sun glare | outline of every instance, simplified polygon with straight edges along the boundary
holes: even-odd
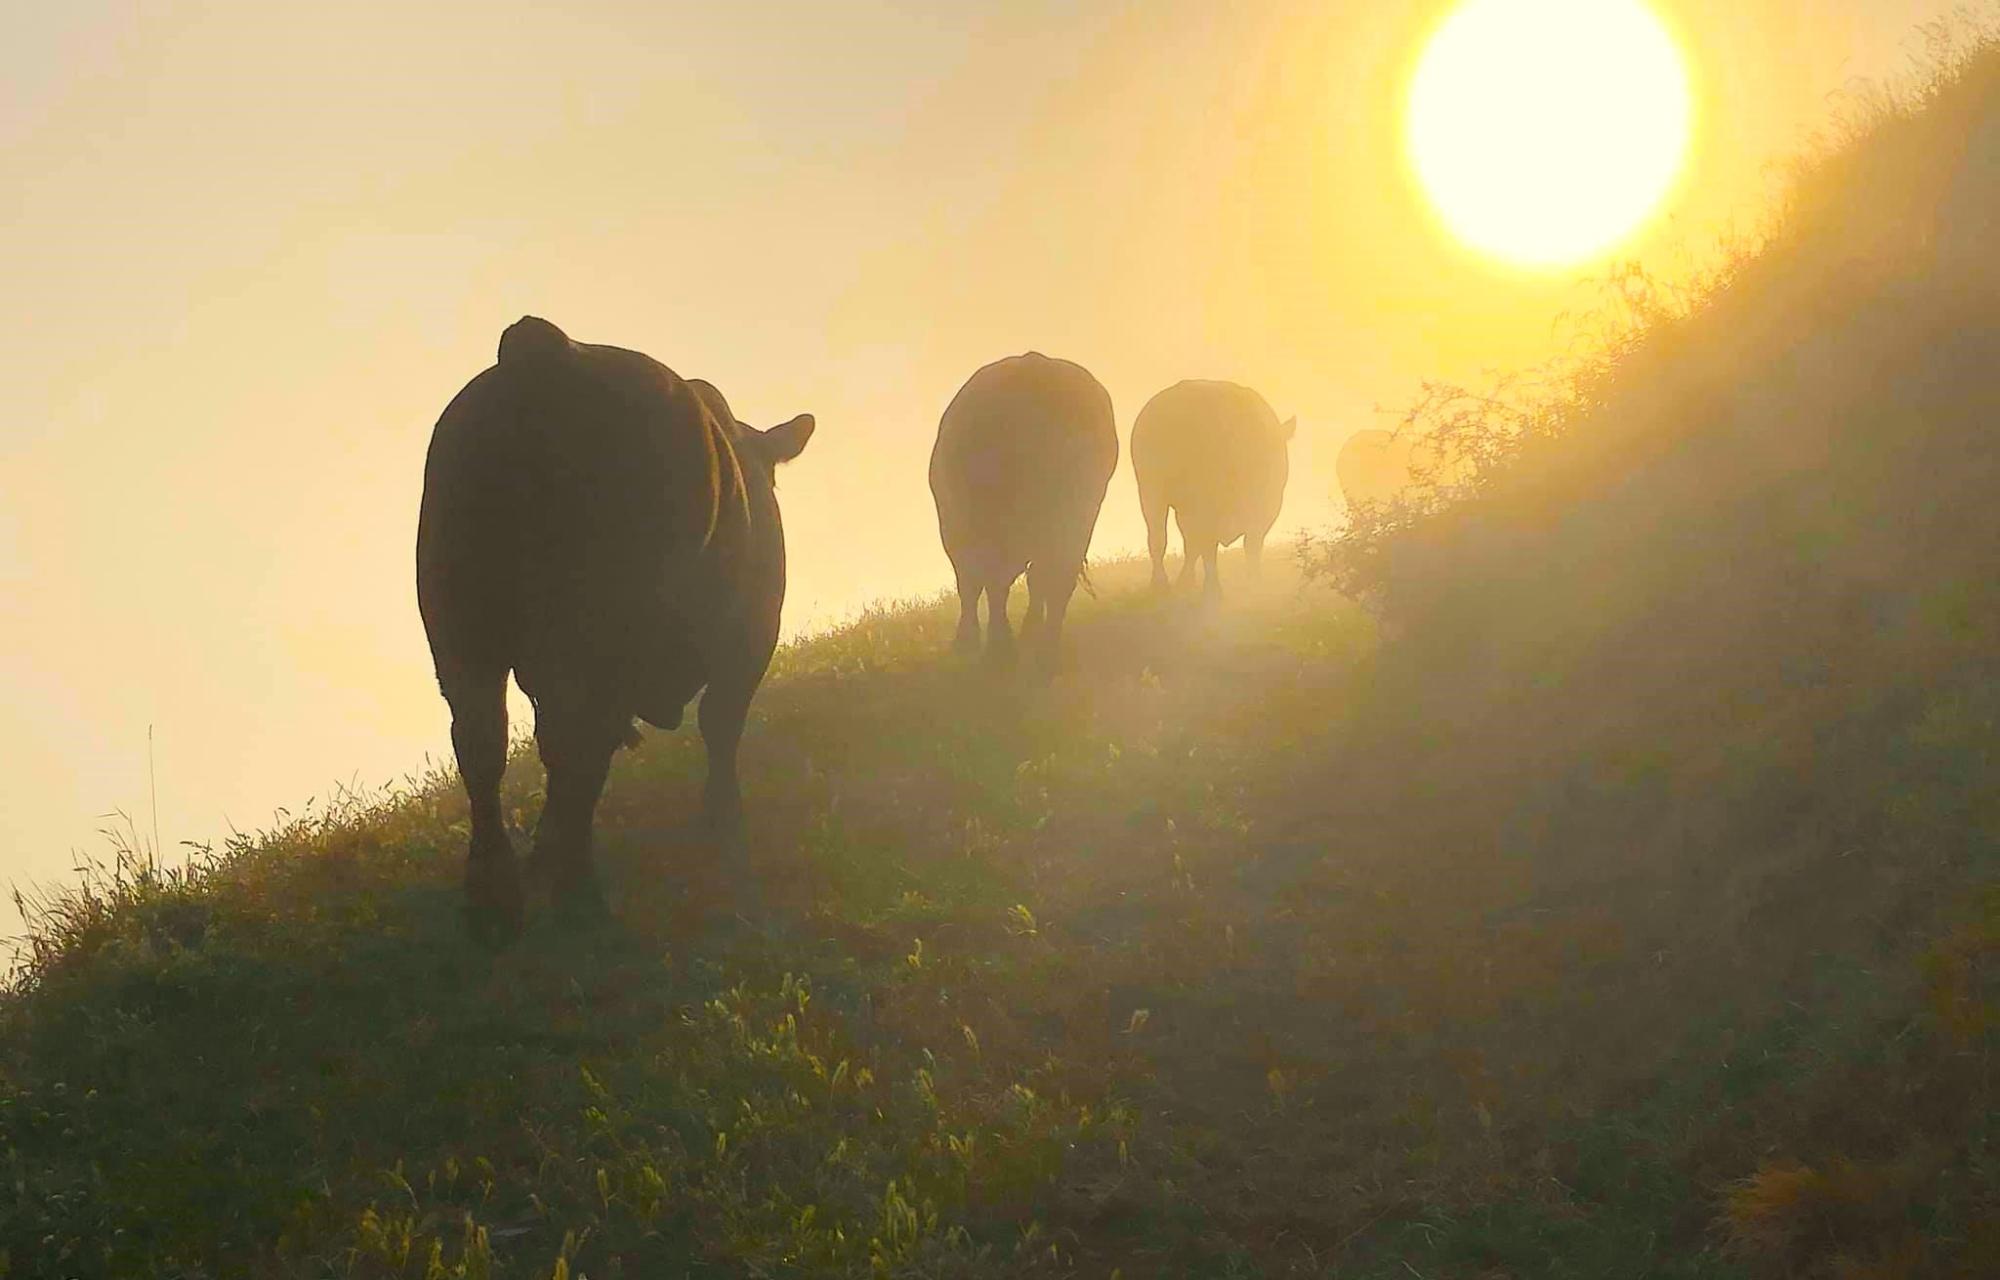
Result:
[[[1431,38],[1418,63],[1410,89],[1407,118],[1408,152],[1426,195],[1455,234],[1477,250],[1524,267],[1552,267],[1584,261],[1619,244],[1656,209],[1680,170],[1691,131],[1692,102],[1685,65],[1675,40],[1651,10],[1637,0],[1467,0],[1449,15]]]

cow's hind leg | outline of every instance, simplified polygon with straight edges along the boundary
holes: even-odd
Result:
[[[1033,641],[1047,624],[1049,616],[1049,596],[1046,587],[1045,575],[1038,574],[1031,564],[1027,574],[1028,601],[1019,632],[1019,639],[1032,647]]]
[[[1013,664],[1016,654],[1015,639],[1008,616],[1008,602],[1015,575],[995,575],[987,581],[984,591],[988,606],[986,659],[994,666],[1007,667]]]
[[[753,697],[769,663],[769,650],[759,655],[754,651],[721,662],[700,703],[699,721],[707,756],[707,772],[703,800],[703,819],[711,834],[723,845],[741,845],[744,821],[738,764],[740,745]]]
[[[1152,568],[1152,587],[1159,592],[1167,591],[1169,584],[1165,568],[1165,557],[1168,543],[1167,522],[1169,504],[1158,490],[1140,486],[1140,498]]]
[[[603,904],[592,861],[592,830],[594,815],[608,772],[611,756],[629,729],[629,716],[615,699],[576,689],[537,699],[537,743],[547,774],[546,797],[536,830],[531,866],[536,878],[546,884],[556,905],[567,910],[599,911]]]
[[[1052,676],[1060,666],[1062,633],[1067,611],[1078,581],[1079,567],[1070,564],[1058,569],[1033,565],[1028,574],[1031,599],[1038,601],[1046,616],[1037,629],[1033,651],[1038,672],[1044,676]]]
[[[1174,583],[1176,591],[1185,591],[1193,580],[1199,563],[1199,539],[1190,533],[1189,523],[1185,512],[1176,510],[1175,518],[1181,537],[1183,557],[1179,573]]]
[[[954,651],[961,654],[969,654],[977,651],[980,641],[980,630],[978,618],[978,604],[982,589],[977,576],[967,569],[959,569],[955,567],[956,584],[960,605],[960,614],[953,644]]]
[[[1216,540],[1210,539],[1203,542],[1201,546],[1201,557],[1204,565],[1203,578],[1203,598],[1206,605],[1218,604],[1222,596],[1218,572],[1219,548]]]
[[[702,825],[720,858],[718,866],[738,916],[754,916],[760,912],[762,894],[748,860],[747,838],[739,771],[739,751],[751,703],[769,659],[747,655],[724,664],[703,695],[698,716],[707,756],[707,773],[703,796]]]
[[[455,671],[440,673],[440,685],[452,712],[452,742],[470,805],[471,838],[465,874],[467,922],[473,937],[483,945],[501,946],[518,934],[524,914],[518,861],[506,830],[499,796],[507,749],[506,671],[504,667],[473,672]]]
[[[1188,585],[1189,579],[1199,565],[1202,579],[1201,586],[1204,603],[1212,605],[1220,599],[1220,585],[1217,570],[1219,548],[1217,539],[1204,527],[1191,533],[1184,522],[1182,528],[1185,557],[1180,582],[1183,587]]]

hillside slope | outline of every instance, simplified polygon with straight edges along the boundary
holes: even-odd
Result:
[[[1375,594],[1398,633],[1345,740],[1369,753],[1372,769],[1328,816],[1358,822],[1408,800],[1416,776],[1434,803],[1420,823],[1389,823],[1408,845],[1485,850],[1471,869],[1490,898],[1518,892],[1550,923],[1596,916],[1621,935],[1601,995],[1625,1009],[1554,1019],[1537,1051],[1593,1056],[1593,1088],[1607,1085],[1620,1058],[1639,1083],[1696,1048],[1687,1033],[1705,1021],[1726,1029],[1710,1051],[1742,1062],[1738,1029],[1764,1024],[1762,1079],[1702,1098],[1732,1142],[1698,1128],[1673,1140],[1716,1197],[1730,1185],[1728,1229],[1736,1255],[1784,1274],[1984,1274],[2000,1269],[1993,1221],[1991,1009],[2000,921],[1995,726],[2000,704],[2000,255],[2000,50],[1988,43],[1900,106],[1887,106],[1800,176],[1785,220],[1760,253],[1583,359],[1551,398],[1505,404],[1442,393],[1419,415],[1468,446],[1480,476],[1436,509],[1375,512],[1318,564]]]
[[[697,741],[658,735],[620,758],[600,820],[614,923],[586,937],[541,922],[518,948],[492,959],[466,943],[457,913],[464,807],[451,778],[363,812],[332,815],[237,849],[192,884],[140,879],[70,906],[22,991],[8,1002],[1,1119],[9,1163],[0,1230],[18,1274],[423,1274],[433,1237],[450,1267],[492,1253],[497,1274],[545,1275],[564,1247],[587,1274],[657,1274],[658,1266],[866,1268],[870,1261],[1006,1270],[1078,1251],[1063,1222],[1119,1203],[1145,1148],[1131,1109],[1181,971],[1224,940],[1197,851],[1239,846],[1260,765],[1310,733],[1368,626],[1331,600],[1300,610],[1289,595],[1218,633],[1144,603],[1134,565],[1098,574],[1111,601],[1084,611],[1072,680],[1041,694],[944,661],[952,618],[944,605],[885,615],[787,653],[745,752],[756,862],[769,896],[767,929],[736,925],[702,852],[682,837],[700,773]],[[532,813],[536,769],[510,774],[510,802]]]
[[[464,804],[447,778],[238,844],[193,878],[128,873],[56,907],[0,1020],[0,1273],[15,1275],[516,1276],[719,1275],[1970,1276],[2000,1273],[1992,1079],[2000,947],[2000,587],[2000,275],[1978,222],[2000,204],[1992,147],[2000,58],[1987,53],[1822,161],[1802,182],[1788,230],[1696,303],[1615,347],[1541,429],[1497,441],[1477,487],[1437,513],[1361,525],[1337,551],[1392,624],[1282,573],[1211,618],[1143,594],[1140,566],[1108,566],[1074,622],[1072,670],[1044,691],[949,661],[945,606],[888,611],[786,652],[746,742],[744,770],[764,906],[744,925],[682,822],[693,811],[699,744],[660,734],[620,758],[600,817],[612,922],[580,935],[543,921],[497,958],[468,945],[457,915]],[[532,813],[536,770],[515,768],[509,803]]]

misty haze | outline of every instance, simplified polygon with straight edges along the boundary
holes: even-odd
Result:
[[[2000,1276],[1993,1063],[2000,1040],[2000,577],[2000,6],[1928,0],[1529,0],[660,4],[83,4],[0,16],[9,297],[0,410],[1,873],[0,1277],[1203,1276]]]

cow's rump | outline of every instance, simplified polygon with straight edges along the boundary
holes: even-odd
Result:
[[[570,342],[552,325],[529,318],[510,327],[501,341],[501,361],[475,378],[446,410],[435,432],[427,466],[418,545],[420,601],[440,662],[456,654],[515,668],[529,692],[543,672],[583,664],[598,670],[633,671],[674,627],[673,600],[696,575],[712,544],[731,539],[717,527],[742,504],[740,476],[726,441],[700,397],[669,369],[634,351]]]

